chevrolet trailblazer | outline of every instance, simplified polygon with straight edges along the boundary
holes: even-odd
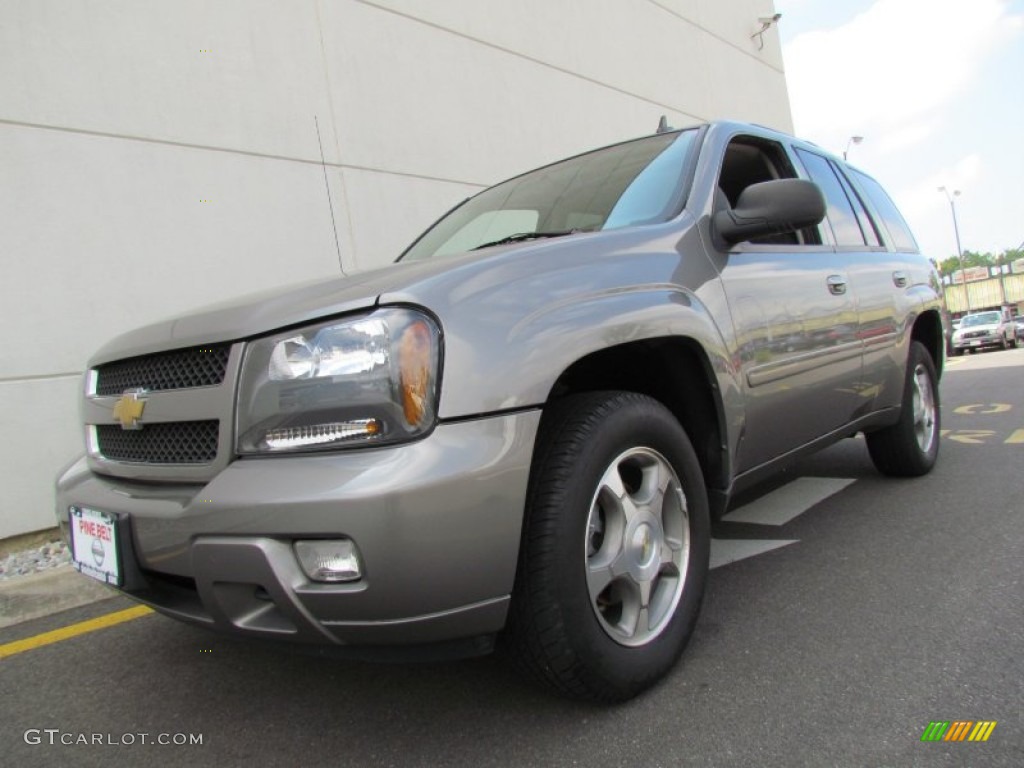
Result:
[[[467,200],[428,229],[389,267],[225,304],[125,334],[94,354],[85,377],[82,409],[86,454],[58,480],[57,511],[80,570],[171,617],[239,636],[329,646],[355,655],[376,651],[466,655],[488,652],[499,642],[535,677],[570,697],[622,701],[652,685],[672,667],[694,629],[709,567],[709,522],[739,492],[799,456],[861,432],[881,473],[912,477],[932,470],[939,447],[939,382],[944,352],[940,283],[889,196],[872,178],[809,143],[757,126],[723,122],[660,133],[583,154],[513,178]]]

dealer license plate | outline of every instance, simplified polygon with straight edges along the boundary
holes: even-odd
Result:
[[[80,572],[108,584],[120,585],[119,557],[116,526],[116,518],[111,514],[87,508],[70,507],[70,526],[73,563]]]

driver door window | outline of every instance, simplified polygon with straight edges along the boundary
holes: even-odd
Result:
[[[729,298],[747,402],[747,432],[758,437],[741,443],[737,459],[740,471],[751,469],[801,446],[851,420],[858,403],[854,388],[861,370],[861,347],[857,337],[857,309],[852,291],[846,291],[847,256],[823,244],[821,225],[799,231],[743,243],[715,255],[724,288]],[[722,160],[718,184],[717,205],[735,205],[744,189],[757,183],[798,176],[782,144],[761,137],[739,136],[730,143]]]
[[[782,147],[778,143],[752,137],[738,137],[732,141],[727,149],[720,174],[718,186],[730,206],[735,206],[743,190],[754,184],[777,179],[797,178],[797,174]],[[759,245],[820,245],[823,241],[818,226],[801,231],[755,239],[749,242]]]

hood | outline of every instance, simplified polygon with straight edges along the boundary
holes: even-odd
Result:
[[[120,335],[101,348],[89,361],[90,367],[117,359],[183,347],[234,341],[271,332],[279,329],[349,312],[372,308],[382,293],[402,289],[452,267],[452,259],[433,259],[427,261],[395,264],[345,277],[323,278],[260,292],[212,305]],[[467,254],[462,259],[472,258]]]
[[[961,326],[956,330],[967,331],[978,330],[989,331],[998,329],[1002,323],[1000,322],[992,322],[988,323],[979,323],[965,326],[961,324]]]
[[[966,326],[962,325],[954,331],[954,336],[962,336],[969,333],[981,332],[986,333],[998,331],[1000,327],[1000,323],[985,323]]]
[[[567,269],[592,271],[592,238],[605,240],[604,248],[624,254],[639,243],[660,235],[661,227],[649,225],[638,231],[627,228],[605,232],[578,233],[571,237],[528,241],[415,262],[394,264],[346,277],[327,278],[270,290],[200,309],[119,336],[99,350],[88,363],[90,367],[116,360],[165,350],[241,340],[347,313],[371,309],[381,302],[389,304],[421,304],[435,313],[469,293],[527,277],[535,281],[545,273]]]

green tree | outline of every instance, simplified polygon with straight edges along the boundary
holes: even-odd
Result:
[[[982,253],[966,250],[963,253],[963,262],[965,267],[992,266],[995,264],[995,258],[990,252]]]
[[[1003,264],[1008,264],[1020,259],[1024,259],[1024,249],[1018,248],[1004,250],[998,257],[996,263]]]
[[[987,252],[983,253],[965,250],[962,257],[964,268],[980,266],[993,266],[1007,264],[1024,257],[1024,249],[1015,248],[1005,250],[997,255]],[[960,259],[956,256],[950,256],[939,263],[939,270],[944,275],[948,275],[958,271],[961,267]]]
[[[956,256],[952,256],[939,262],[939,270],[944,275],[949,275],[951,274],[960,268],[959,260]]]

